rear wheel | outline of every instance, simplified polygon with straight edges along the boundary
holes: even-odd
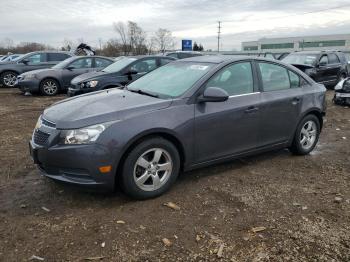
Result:
[[[59,90],[59,84],[56,80],[52,79],[46,79],[42,81],[40,85],[40,90],[43,95],[49,96],[53,96],[57,94]]]
[[[14,87],[18,74],[14,72],[10,71],[8,71],[3,73],[2,73],[0,77],[1,84],[5,87]]]
[[[143,141],[134,148],[130,152],[125,160],[121,176],[121,182],[122,190],[129,196],[138,199],[143,199],[152,198],[160,195],[167,191],[176,180],[180,169],[180,159],[179,154],[175,146],[170,142],[160,137],[155,137]]]
[[[306,115],[299,124],[296,131],[292,146],[291,146],[290,150],[295,154],[300,155],[304,155],[308,154],[313,150],[317,143],[319,138],[320,132],[320,123],[318,118],[314,115]]]

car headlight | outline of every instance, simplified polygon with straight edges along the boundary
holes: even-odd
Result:
[[[28,75],[24,75],[24,79],[35,79],[36,77],[36,75],[34,74],[26,74]]]
[[[84,86],[87,88],[93,88],[97,86],[98,82],[97,80],[94,80],[86,82]]]
[[[95,142],[103,131],[110,125],[108,124],[97,124],[99,125],[95,125],[79,129],[67,130],[62,130],[60,136],[60,144],[87,144]]]

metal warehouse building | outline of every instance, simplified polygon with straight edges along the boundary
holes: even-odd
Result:
[[[328,50],[330,49],[346,51],[350,51],[350,34],[339,34],[335,35],[309,36],[298,37],[278,38],[263,38],[256,41],[242,42],[242,51],[261,52],[286,52],[306,50]]]

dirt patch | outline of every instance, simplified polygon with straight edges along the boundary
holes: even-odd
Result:
[[[110,195],[92,194],[52,182],[39,175],[28,154],[28,144],[34,125],[44,108],[64,97],[23,97],[16,90],[0,89],[0,261],[28,261],[33,254],[48,261],[83,261],[88,258],[106,261],[213,261],[220,259],[224,261],[350,261],[350,109],[331,105],[332,91],[328,95],[328,110],[323,132],[317,149],[309,156],[299,157],[293,156],[285,149],[183,174],[170,192],[156,199],[145,201],[133,201],[118,193]],[[174,201],[181,209],[174,210],[162,204]],[[170,242],[163,242],[166,237]]]

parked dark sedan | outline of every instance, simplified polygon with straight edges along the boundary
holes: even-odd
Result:
[[[155,69],[168,63],[176,59],[168,57],[150,56],[136,56],[134,57],[124,57],[107,67],[102,70],[102,71],[83,74],[75,78],[71,82],[71,86],[68,90],[68,96],[73,96],[85,93],[116,87],[120,87],[125,85],[133,81]]]
[[[320,135],[325,107],[325,86],[316,83],[309,77],[294,67],[280,62],[255,57],[202,56],[173,62],[153,71],[122,89],[111,89],[64,100],[45,110],[36,125],[30,145],[32,157],[45,176],[59,181],[111,190],[119,183],[126,194],[134,198],[143,199],[157,196],[167,191],[175,181],[180,171],[192,169],[239,157],[269,150],[288,147],[295,154],[306,155],[314,149]]]
[[[38,52],[32,52],[19,57],[13,61],[6,62],[4,63],[0,63],[0,85],[7,87],[14,87],[16,82],[17,76],[22,73],[34,70],[39,69],[49,68],[66,59],[72,56],[72,54],[66,52],[50,51],[40,51]]]
[[[333,88],[340,81],[346,78],[348,74],[347,67],[348,63],[344,53],[337,51],[303,51],[291,53],[281,60],[286,63],[291,64],[303,71],[307,74],[314,80],[319,83],[323,83],[326,87]]]
[[[71,80],[75,77],[84,73],[97,71],[102,69],[108,66],[114,62],[112,58],[97,56],[76,56],[65,60],[49,69],[44,69],[36,70],[25,73],[18,76],[17,81],[17,85],[24,94],[26,92],[35,93],[39,92],[44,95],[51,96],[56,95],[59,91],[67,90],[70,85]]]

